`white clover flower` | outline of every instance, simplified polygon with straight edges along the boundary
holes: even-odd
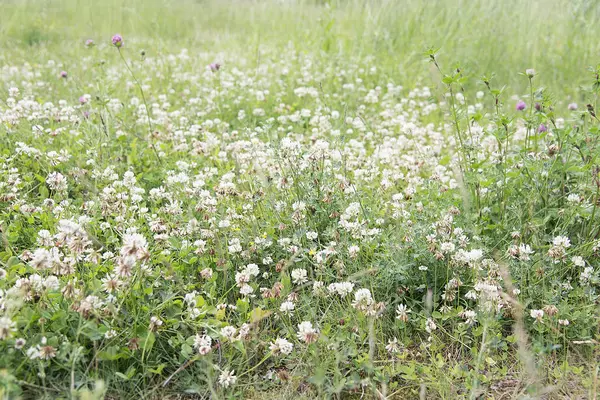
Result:
[[[351,293],[353,293],[352,292],[354,288],[354,284],[350,282],[339,282],[337,283],[333,283],[328,286],[328,291],[333,294],[337,294],[342,298]]]
[[[397,319],[403,322],[407,322],[411,311],[407,306],[403,304],[399,304],[396,309],[396,319]]]
[[[388,343],[385,348],[389,353],[394,354],[399,352],[401,348],[401,346],[399,343],[397,338],[395,336],[394,338],[389,340]]]
[[[211,351],[212,347],[212,340],[210,336],[206,335],[204,335],[196,334],[194,341],[193,347],[197,350],[200,355],[205,355],[209,353]]]
[[[430,334],[437,329],[437,326],[435,322],[432,318],[428,318],[426,321],[426,327],[425,325],[426,332]]]
[[[220,332],[223,337],[230,340],[234,338],[237,332],[237,330],[235,327],[231,326],[226,326],[222,328]]]
[[[582,256],[573,256],[571,260],[575,266],[581,267],[585,267],[585,262]]]
[[[4,317],[0,317],[0,340],[4,340],[12,336],[12,334],[16,329],[16,322],[13,321],[9,318],[5,316]]]
[[[300,341],[307,343],[312,343],[316,341],[318,337],[318,331],[315,329],[310,321],[304,321],[298,325],[298,331],[297,336]]]
[[[543,323],[542,318],[543,320],[544,315],[544,311],[540,309],[533,309],[531,310],[530,311],[530,316],[535,320],[534,323]]]
[[[282,303],[280,307],[280,311],[284,313],[289,314],[293,313],[295,306],[293,302],[289,301],[286,301]]]
[[[227,369],[220,374],[218,380],[219,384],[226,388],[235,384],[237,380],[237,378],[235,375],[235,371],[233,370],[230,371]]]
[[[294,284],[299,285],[307,282],[307,271],[304,269],[293,269],[291,273],[292,281],[293,279]]]
[[[283,338],[277,338],[275,341],[270,344],[270,350],[275,354],[281,353],[285,355],[290,355],[293,350],[293,344],[288,341],[287,339]]]

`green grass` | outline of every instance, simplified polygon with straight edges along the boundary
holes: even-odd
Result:
[[[102,39],[118,31],[129,38],[134,38],[150,52],[163,52],[182,48],[214,52],[220,48],[235,49],[252,58],[258,47],[282,48],[290,42],[301,51],[334,59],[347,56],[375,56],[373,63],[384,70],[393,79],[407,81],[419,79],[430,81],[422,55],[427,47],[439,47],[442,64],[449,65],[459,62],[468,73],[476,77],[492,73],[517,93],[523,83],[516,78],[516,72],[534,68],[539,71],[550,89],[576,97],[578,86],[585,83],[582,76],[587,66],[596,64],[600,48],[597,38],[600,30],[595,22],[600,17],[600,7],[595,1],[578,1],[556,0],[526,2],[514,0],[492,2],[483,0],[383,1],[352,0],[323,2],[319,1],[146,1],[137,0],[127,1],[29,1],[3,1],[3,12],[0,18],[0,32],[4,38],[3,47],[12,49],[26,57],[36,58],[35,53],[50,53],[56,56],[77,55],[81,47],[75,45],[88,38]]]
[[[297,1],[17,0],[0,2],[0,231],[0,398],[143,399],[363,399],[547,399],[596,398],[598,392],[600,296],[600,121],[596,116],[600,86],[600,4],[594,1],[378,0]],[[278,337],[294,345],[288,355],[276,345]],[[125,39],[121,49],[110,44],[115,32]],[[309,322],[318,331],[302,335],[303,322]],[[228,371],[235,371],[236,382],[223,384]]]

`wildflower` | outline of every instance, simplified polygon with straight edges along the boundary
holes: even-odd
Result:
[[[465,310],[465,311],[461,313],[461,317],[465,320],[465,324],[470,326],[475,324],[477,321],[477,316],[475,311],[471,310]]]
[[[272,342],[270,346],[270,350],[275,354],[281,353],[287,355],[289,355],[293,350],[293,344],[288,341],[287,339],[283,338],[278,338],[273,342]]]
[[[529,245],[523,243],[519,245],[518,251],[519,255],[519,259],[523,261],[529,261],[530,259],[530,255],[534,253],[534,252]]]
[[[15,330],[16,324],[16,323],[9,318],[7,317],[1,317],[0,320],[0,340],[3,340],[9,338],[16,329]]]
[[[519,100],[516,104],[516,109],[517,111],[521,111],[525,109],[526,108],[526,104],[523,100]]]
[[[242,296],[247,296],[252,294],[254,292],[254,288],[251,286],[247,284],[243,284],[240,289],[240,294],[244,295]]]
[[[544,315],[544,311],[540,309],[535,309],[530,311],[530,316],[535,320],[534,323],[543,323],[542,318],[543,320]]]
[[[235,375],[235,371],[233,370],[229,371],[227,368],[226,370],[222,371],[218,379],[219,384],[226,388],[230,386],[235,384],[237,380],[237,378]]]
[[[558,236],[553,239],[553,244],[554,246],[558,246],[566,248],[569,248],[571,245],[570,240],[568,237],[562,236]]]
[[[110,339],[116,337],[117,335],[117,331],[113,329],[106,331],[104,336],[105,336],[106,339]]]
[[[108,275],[102,279],[102,286],[105,291],[109,293],[111,293],[118,290],[122,284],[122,281],[115,275],[111,274],[109,275]]]
[[[314,240],[318,238],[318,233],[313,231],[308,231],[310,232],[306,232],[306,238],[309,240]]]
[[[211,268],[204,268],[200,273],[201,277],[208,280],[212,278],[213,272]]]
[[[581,197],[577,194],[576,193],[572,193],[567,196],[567,201],[574,204],[580,203],[582,201]]]
[[[112,36],[112,43],[115,47],[119,48],[122,47],[122,46],[124,42],[122,37],[120,34],[116,34]]]
[[[247,323],[245,323],[240,326],[239,331],[238,339],[243,339],[241,340],[247,339],[248,335],[249,336],[251,328],[251,325]]]
[[[532,78],[536,75],[536,71],[533,69],[526,69],[526,72],[525,70],[526,75],[530,78]]]
[[[573,111],[577,110],[578,108],[578,107],[577,103],[569,103],[568,106],[568,110]]]
[[[370,290],[365,288],[361,288],[355,292],[354,300],[351,305],[358,310],[364,312],[369,315],[374,311],[371,306],[373,305],[374,301],[371,294]]]
[[[280,307],[280,311],[286,313],[286,314],[290,314],[294,312],[295,307],[294,303],[290,301],[286,301],[282,303]]]
[[[123,236],[123,245],[120,252],[122,256],[135,256],[139,260],[145,259],[149,256],[147,248],[147,241],[142,235],[137,233],[127,234]]]
[[[91,39],[87,39],[85,43],[85,46],[89,48],[89,47],[93,47],[95,44],[95,42]]]
[[[23,338],[19,338],[15,340],[14,348],[15,347],[17,349],[21,349],[25,346],[26,342],[27,341]]]
[[[580,256],[573,256],[571,260],[575,266],[582,267],[582,268],[585,267],[585,260]]]
[[[226,326],[222,328],[220,332],[223,337],[229,339],[229,340],[233,339],[237,332],[236,328],[232,326]]]
[[[557,314],[558,312],[558,308],[554,305],[548,305],[544,307],[543,310],[548,316],[553,316]]]
[[[64,70],[60,72],[60,77],[64,79],[66,79],[68,75],[66,71],[65,72]]]
[[[58,172],[51,172],[47,177],[46,182],[51,190],[54,190],[60,192],[65,191],[67,188],[67,180],[64,175]]]
[[[298,285],[302,284],[306,282],[307,282],[307,271],[304,269],[296,269],[292,270],[291,275],[293,282]]]
[[[297,335],[298,339],[304,342],[309,344],[315,342],[318,337],[318,332],[313,326],[311,322],[307,321],[303,321],[302,323],[298,324],[298,331]]]
[[[209,66],[211,70],[211,71],[215,72],[219,70],[221,66],[219,63],[212,63],[210,64],[209,65]]]
[[[437,329],[437,326],[432,318],[428,318],[426,321],[426,325],[425,328],[426,332],[430,334]]]
[[[193,347],[197,350],[200,355],[205,355],[209,353],[211,351],[212,347],[212,340],[210,336],[206,335],[204,335],[196,334],[194,341]]]
[[[567,319],[560,319],[559,318],[558,323],[563,326],[568,326],[570,323],[571,322]]]
[[[396,319],[397,319],[403,322],[407,322],[408,320],[408,315],[411,311],[407,306],[403,304],[399,304],[396,309]]]
[[[39,350],[39,358],[44,359],[42,360],[47,360],[51,359],[55,357],[57,353],[55,348],[53,346],[47,345],[46,346],[42,346]]]
[[[547,131],[547,129],[546,125],[542,123],[543,124],[540,124],[537,131],[539,132],[537,133],[542,133]]]
[[[354,285],[353,283],[349,282],[336,282],[338,283],[333,283],[328,286],[328,290],[331,294],[336,293],[343,298],[344,297],[353,291]]]
[[[591,278],[593,273],[593,267],[586,267],[580,274],[580,282],[583,284],[587,284]]]
[[[396,337],[394,337],[394,338],[388,341],[388,343],[385,348],[388,352],[393,354],[399,352],[401,347]]]
[[[150,323],[149,330],[154,331],[156,331],[163,323],[163,322],[160,318],[156,316],[152,316],[150,319]]]
[[[324,283],[321,281],[314,281],[313,284],[313,294],[316,295],[322,295],[324,290]]]

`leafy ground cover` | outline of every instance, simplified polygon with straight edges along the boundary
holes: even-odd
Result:
[[[491,4],[487,2],[435,1],[426,4],[386,2],[89,2],[4,3],[0,29],[5,38],[0,55],[0,390],[4,398],[254,398],[494,399],[519,398],[595,398],[598,388],[600,192],[598,93],[600,86],[595,3],[582,1]]]

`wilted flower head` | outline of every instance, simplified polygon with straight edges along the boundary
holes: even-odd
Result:
[[[553,316],[557,314],[558,312],[558,308],[554,305],[548,305],[543,308],[544,313],[545,313],[550,316]]]

